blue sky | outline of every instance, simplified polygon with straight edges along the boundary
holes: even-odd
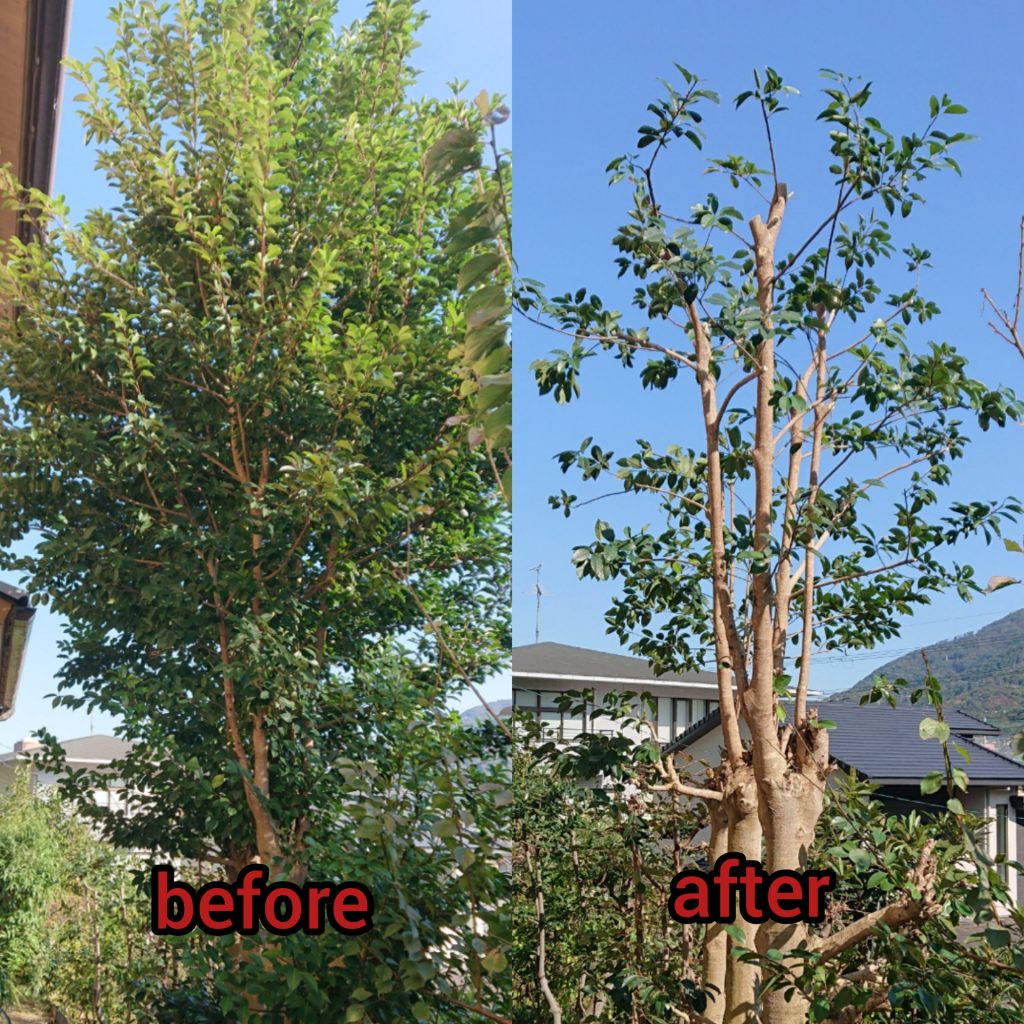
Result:
[[[973,375],[1024,390],[1024,361],[990,333],[982,306],[982,286],[1009,303],[1015,287],[1018,227],[1024,204],[1020,173],[1024,147],[1017,123],[1024,95],[1019,69],[1024,7],[987,2],[967,8],[950,0],[849,4],[787,0],[784,4],[683,2],[607,2],[516,0],[513,48],[517,76],[515,247],[521,273],[546,283],[550,295],[585,286],[599,293],[606,307],[628,309],[633,286],[630,277],[617,282],[610,239],[629,207],[628,187],[608,188],[604,168],[611,158],[632,149],[648,103],[660,96],[659,76],[678,81],[673,61],[691,69],[722,95],[722,105],[705,110],[706,155],[745,154],[767,165],[759,112],[751,103],[736,113],[731,99],[751,85],[753,68],[771,65],[802,92],[773,125],[781,177],[794,193],[779,248],[794,247],[825,214],[825,129],[814,120],[822,105],[818,72],[824,65],[874,82],[873,114],[895,132],[919,129],[927,119],[929,95],[946,93],[970,109],[952,128],[979,136],[958,153],[964,177],[946,173],[924,183],[928,203],[895,231],[901,246],[913,240],[934,254],[920,287],[944,312],[913,337],[951,341],[970,356]],[[638,437],[702,448],[692,428],[692,392],[683,383],[657,394],[641,391],[637,377],[609,359],[590,359],[582,379],[583,399],[564,408],[537,396],[528,364],[562,343],[557,336],[517,319],[514,330],[516,375],[515,435],[514,616],[516,644],[531,643],[534,635],[533,565],[542,563],[541,639],[616,651],[618,641],[606,635],[603,615],[615,591],[613,583],[578,582],[569,560],[573,545],[590,542],[598,515],[615,524],[657,522],[641,504],[626,496],[594,504],[567,520],[547,506],[547,496],[562,489],[590,497],[576,477],[563,477],[550,456],[592,435],[604,448],[623,449]],[[872,660],[819,659],[812,684],[827,691],[853,683],[896,651],[972,631],[1024,605],[1024,587],[1016,587],[964,604],[951,595],[922,610]],[[955,464],[951,496],[960,500],[1024,493],[1024,428],[1016,425],[981,436],[965,460]],[[684,214],[712,188],[732,199],[723,182],[703,177],[698,153],[681,146],[657,195],[666,207]],[[974,565],[982,581],[994,574],[1024,575],[1024,559],[980,542],[958,547],[951,557]],[[897,275],[891,288],[910,285]]]
[[[431,0],[421,5],[429,14],[412,62],[422,72],[419,87],[423,94],[448,95],[446,83],[454,79],[468,80],[468,95],[474,95],[482,89],[503,94],[511,100],[511,0],[490,0],[483,4],[470,0]],[[0,751],[10,749],[16,740],[44,726],[62,739],[98,732],[110,732],[116,722],[103,712],[92,715],[53,708],[46,696],[55,690],[54,679],[59,667],[60,620],[41,607],[35,617],[28,656],[13,717],[0,725]],[[94,153],[85,146],[80,122],[71,99],[78,91],[77,82],[66,82],[57,157],[55,192],[65,196],[75,217],[111,202],[111,195],[101,175],[93,169]],[[107,4],[97,0],[80,0],[73,7],[69,55],[86,60],[99,48],[108,48],[113,40],[113,27],[106,17]],[[503,696],[509,687],[506,678],[489,685],[484,692],[488,700]],[[349,22],[360,15],[365,5],[345,2],[341,6],[342,19]],[[510,146],[511,121],[501,142]],[[478,703],[471,694],[463,703],[464,707]]]

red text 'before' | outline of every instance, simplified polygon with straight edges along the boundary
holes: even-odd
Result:
[[[245,866],[233,883],[215,881],[204,884],[197,890],[184,881],[175,881],[173,865],[157,865],[151,870],[151,931],[160,935],[188,934],[195,927],[208,934],[236,933],[250,936],[263,928],[280,936],[300,932],[311,935],[322,934],[327,924],[340,932],[357,935],[372,927],[373,897],[367,887],[357,882],[306,882],[302,887],[283,880],[267,885],[268,870],[265,865],[252,864]]]

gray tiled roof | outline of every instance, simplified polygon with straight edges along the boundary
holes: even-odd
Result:
[[[598,651],[552,642],[544,642],[512,648],[512,676],[525,673],[540,675],[569,676],[582,679],[623,679],[654,683],[716,683],[716,675],[708,672],[681,674],[671,672],[656,676],[647,659]]]
[[[830,755],[838,762],[881,784],[915,784],[929,772],[944,771],[943,747],[937,740],[921,740],[918,730],[922,719],[935,716],[931,706],[864,705],[837,703],[813,703],[822,719],[834,721],[837,727],[829,732]],[[1024,785],[1024,765],[974,742],[969,736],[993,734],[993,728],[975,717],[950,709],[943,714],[954,735],[950,750],[953,767],[964,769],[972,782],[993,785]],[[720,724],[717,709],[669,745],[665,751],[682,749]],[[957,752],[953,743],[959,744],[970,756],[970,764]]]
[[[97,734],[60,742],[65,752],[67,762],[74,763],[109,762],[126,756],[134,746],[131,742],[113,736],[102,734]],[[12,750],[0,754],[0,762],[19,760],[19,754]],[[24,755],[31,755],[37,748],[24,751]]]

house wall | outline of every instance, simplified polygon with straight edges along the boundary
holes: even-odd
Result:
[[[16,770],[15,765],[8,763],[0,763],[0,792],[5,792],[14,786],[16,778]]]
[[[993,858],[998,854],[998,821],[1001,813],[1006,816],[1006,854],[1009,861],[1016,862],[1024,851],[1020,841],[1020,828],[1016,823],[1016,812],[1010,804],[1011,789],[1004,787],[994,787],[969,792],[967,799],[963,800],[965,809],[986,818],[989,823],[986,839],[986,852]],[[1011,893],[1016,895],[1020,906],[1021,875],[1013,867],[1006,867],[1007,882]]]
[[[130,813],[132,809],[130,792],[118,778],[112,776],[108,787],[92,789],[90,796],[98,806]],[[54,790],[61,777],[56,773],[38,770],[33,767],[31,771],[31,783],[32,791],[45,797],[47,793]],[[17,766],[13,761],[0,762],[0,793],[9,791],[15,785]],[[21,766],[26,766],[27,762],[20,762]]]
[[[651,738],[648,730],[634,727],[620,728],[604,717],[585,721],[584,714],[574,715],[560,712],[553,704],[554,697],[567,691],[592,689],[594,693],[594,700],[588,711],[601,706],[608,694],[624,692],[649,693],[657,700],[657,729],[660,742],[669,742],[691,725],[702,718],[717,706],[717,688],[714,684],[692,683],[653,683],[644,679],[614,681],[557,677],[526,677],[513,673],[513,701],[517,708],[534,713],[560,738],[567,739],[586,731],[613,735],[622,734],[636,740]],[[650,717],[650,709],[645,707],[643,711],[644,717]]]

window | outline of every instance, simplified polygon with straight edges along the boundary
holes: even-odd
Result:
[[[1004,858],[1004,862],[997,865],[1001,881],[1006,884],[1008,880],[1007,866],[1005,859],[1008,855],[1008,804],[996,804],[996,856]]]
[[[563,691],[554,691],[530,690],[513,688],[513,704],[516,709],[531,714],[557,739],[566,739],[590,730],[589,721],[589,713],[592,708],[588,705],[587,711],[574,714],[570,710],[562,711],[558,703],[564,696]]]
[[[674,736],[678,736],[688,728],[693,722],[693,701],[689,698],[673,698],[674,712]]]
[[[559,707],[559,699],[564,697],[564,691],[533,690],[513,687],[513,704],[516,709],[534,715],[557,739],[568,739],[582,733],[591,732],[614,737],[621,731],[606,718],[590,719],[595,705],[589,703],[584,711],[574,714],[567,710],[563,712]],[[718,706],[716,701],[686,697],[657,696],[655,720],[659,742],[664,743],[672,741]],[[651,707],[635,699],[632,712],[639,717],[651,718]]]
[[[660,742],[669,742],[674,738],[675,734],[673,727],[673,698],[660,696],[656,699],[658,711],[657,717],[658,737]]]
[[[513,690],[513,703],[516,708],[531,709],[537,709],[539,701],[539,693],[531,690],[525,690],[517,688]]]

